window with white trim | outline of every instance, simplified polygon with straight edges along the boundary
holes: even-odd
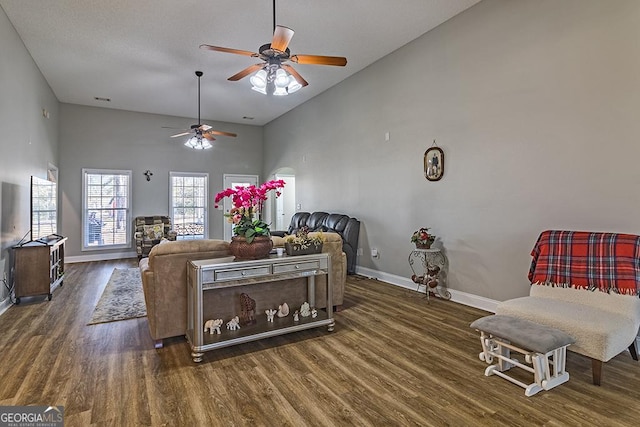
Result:
[[[200,173],[170,172],[170,213],[172,220],[172,228],[177,234],[177,240],[196,239],[204,239],[208,234],[208,221],[207,216],[208,194],[208,173]]]
[[[131,214],[131,171],[121,170],[83,169],[83,195],[82,230],[83,250],[130,248],[131,244],[132,225]]]

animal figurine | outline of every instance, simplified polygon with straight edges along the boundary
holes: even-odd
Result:
[[[278,307],[277,317],[284,317],[288,316],[289,312],[289,308],[287,304],[288,303],[284,303]]]
[[[318,314],[318,312],[316,308],[312,308],[311,312],[311,316],[312,318],[316,318]]]
[[[440,267],[438,266],[432,266],[427,268],[426,282],[425,283],[428,287],[433,288],[437,287],[439,283],[439,279]]]
[[[274,317],[277,311],[278,310],[272,309],[268,309],[270,310],[265,310],[265,313],[267,317],[267,321],[269,322],[273,322],[274,321]]]
[[[417,284],[420,285],[426,285],[427,276],[419,276],[414,274],[414,275],[411,276],[412,281]]]
[[[241,312],[242,320],[245,325],[254,323],[256,322],[255,317],[256,302],[245,293],[241,293],[240,296]]]
[[[300,311],[300,315],[303,317],[307,317],[311,315],[311,313],[310,306],[308,302],[304,302],[301,306]]]
[[[293,318],[294,322],[298,322],[299,320],[299,312],[296,310],[294,313]]]
[[[233,318],[228,322],[227,322],[226,326],[228,330],[236,330],[240,329],[240,323],[239,318],[240,317],[236,316]]]
[[[210,319],[205,322],[204,328],[204,332],[208,332],[206,331],[209,330],[210,334],[221,334],[220,327],[223,323],[223,319]]]

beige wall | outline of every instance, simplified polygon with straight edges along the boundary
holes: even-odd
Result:
[[[450,260],[449,286],[454,290],[501,301],[528,293],[529,253],[540,231],[551,228],[628,232],[640,234],[638,185],[640,180],[637,163],[640,156],[640,1],[544,0],[527,1],[485,0],[331,89],[265,126],[265,175],[285,166],[296,170],[297,198],[303,209],[345,213],[362,219],[360,267],[365,271],[405,279],[412,274],[406,259],[412,247],[408,237],[421,226],[431,226]],[[435,138],[445,154],[445,175],[439,183],[425,180],[422,169],[423,154]],[[368,255],[372,247],[379,249],[379,260]],[[385,143],[384,132],[390,132],[390,141]]]

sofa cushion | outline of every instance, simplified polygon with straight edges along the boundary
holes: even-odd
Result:
[[[476,320],[470,324],[471,327],[481,331],[487,332],[495,336],[505,339],[521,348],[544,354],[549,352],[571,344],[576,341],[570,336],[558,329],[543,325],[524,319],[512,316],[496,315],[490,315]]]
[[[326,231],[324,224],[325,219],[330,215],[325,212],[314,212],[309,215],[305,225],[309,228],[309,231]]]
[[[582,289],[559,287],[554,287],[546,285],[532,285],[530,291],[530,296],[545,298],[551,298],[561,300],[575,304],[579,304],[597,308],[597,309],[628,317],[632,322],[640,324],[640,299],[632,296],[617,294],[613,293],[609,294],[597,291],[591,291]]]
[[[348,216],[340,214],[331,214],[326,217],[324,221],[325,231],[343,232],[348,224],[349,218]]]
[[[149,240],[161,240],[164,236],[164,224],[160,223],[155,224],[145,225],[143,227],[143,238]]]
[[[149,265],[152,269],[156,270],[155,262],[157,257],[173,254],[183,254],[207,252],[219,252],[218,257],[228,253],[229,242],[215,239],[200,239],[198,240],[184,240],[170,241],[164,244],[154,246],[149,254]]]
[[[513,316],[521,318],[561,330],[575,338],[575,343],[568,349],[580,354],[606,362],[627,348],[635,337],[638,331],[638,323],[633,321],[628,316],[589,305],[575,303],[558,299],[528,296],[502,302],[497,306],[496,314]],[[603,296],[612,296],[604,293],[597,292]],[[573,292],[586,292],[582,290]]]

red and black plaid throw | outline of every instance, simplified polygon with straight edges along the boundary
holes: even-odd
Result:
[[[533,257],[528,277],[531,282],[556,286],[573,287],[630,295],[640,296],[640,236],[627,234],[592,232],[547,230],[541,233],[531,253]]]

